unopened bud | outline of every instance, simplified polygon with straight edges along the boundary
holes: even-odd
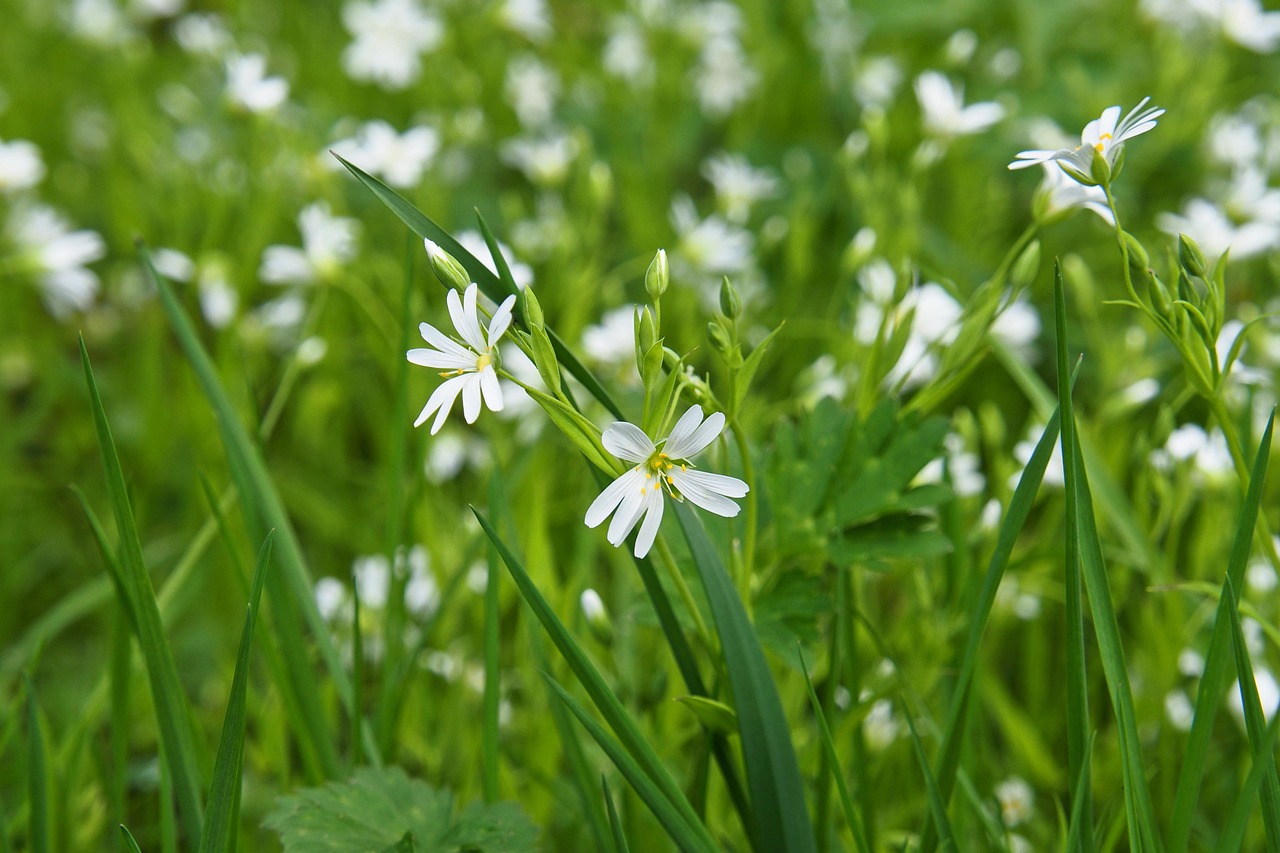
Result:
[[[1101,151],[1095,148],[1093,154],[1090,166],[1090,175],[1094,183],[1099,185],[1106,186],[1110,184],[1112,177],[1112,170],[1111,165]]]
[[[594,636],[601,642],[607,645],[611,643],[613,636],[612,624],[607,611],[600,596],[594,589],[588,588],[581,593],[580,600],[580,605],[588,627]]]
[[[737,319],[741,314],[742,307],[738,292],[726,275],[722,280],[719,296],[720,311],[729,319]]]
[[[1191,275],[1202,278],[1206,276],[1206,263],[1203,253],[1193,239],[1184,234],[1179,234],[1178,243],[1178,256],[1180,265]]]
[[[1148,274],[1148,284],[1149,296],[1153,309],[1162,316],[1169,316],[1172,306],[1172,300],[1166,287],[1154,274]]]
[[[526,287],[521,291],[520,299],[523,303],[523,319],[525,324],[529,329],[542,328],[544,324],[544,317],[540,304],[531,287]]]
[[[639,371],[643,374],[646,354],[650,351],[657,340],[657,334],[653,315],[647,307],[636,309],[633,325],[636,363]]]
[[[1126,231],[1121,231],[1127,252],[1128,260],[1133,271],[1144,274],[1150,269],[1150,260],[1145,248],[1135,236]]]
[[[437,244],[429,239],[424,239],[424,245],[432,268],[438,279],[447,287],[459,290],[464,290],[470,285],[470,278],[467,272],[456,259]]]
[[[721,354],[726,354],[732,349],[732,344],[728,335],[724,329],[718,322],[712,321],[707,324],[707,333],[713,347]]]
[[[645,287],[651,298],[657,300],[665,293],[669,285],[669,267],[666,253],[664,249],[659,249],[648,268],[645,278]]]
[[[1033,281],[1038,270],[1040,261],[1040,244],[1038,240],[1033,240],[1023,251],[1015,262],[1011,272],[1011,283],[1018,288],[1025,287]]]

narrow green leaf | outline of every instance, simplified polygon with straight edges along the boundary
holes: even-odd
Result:
[[[505,290],[506,294],[518,294],[520,290],[514,279],[507,262],[501,251],[496,238],[479,210],[475,209],[476,217],[482,237],[490,254],[497,272],[498,281]]]
[[[766,335],[752,350],[745,358],[737,373],[732,403],[731,414],[735,414],[740,410],[758,368],[770,345],[782,328],[781,324]]]
[[[24,675],[27,697],[28,745],[28,810],[29,846],[32,853],[47,853],[50,849],[49,779],[47,773],[44,731],[34,684],[28,673]],[[0,825],[0,833],[7,833],[7,828]]]
[[[1191,826],[1208,755],[1211,733],[1218,708],[1231,680],[1230,624],[1218,617],[1214,623],[1199,685],[1192,725],[1183,755],[1174,801],[1170,840],[1170,853],[1186,853],[1189,846]],[[1226,579],[1233,589],[1243,588],[1245,570],[1248,562],[1263,491],[1275,420],[1274,410],[1265,428],[1255,459],[1228,563]]]
[[[1092,834],[1093,826],[1086,823],[1086,808],[1090,801],[1088,797],[1079,796],[1073,798],[1068,830],[1063,850],[1069,853],[1080,848],[1082,833]],[[1096,734],[1091,732],[1078,777],[1072,791],[1083,791],[1088,787],[1091,771],[1092,750]]]
[[[927,759],[911,712],[904,700],[901,703],[904,719],[908,725],[909,735],[922,772],[924,776],[932,823],[938,829],[940,844],[944,850],[952,850],[956,849],[954,832],[946,812],[946,807]]]
[[[138,642],[148,674],[164,757],[171,773],[185,833],[191,844],[201,837],[203,819],[200,792],[203,786],[200,780],[188,710],[169,645],[164,635],[159,608],[145,564],[119,460],[82,336],[80,350],[105,477],[116,520],[122,587],[137,622]]]
[[[1224,608],[1229,619],[1232,632],[1238,687],[1241,697],[1247,734],[1255,762],[1262,764],[1262,811],[1268,852],[1275,853],[1280,849],[1280,781],[1276,774],[1274,754],[1261,749],[1266,739],[1266,721],[1240,621],[1235,593],[1229,578],[1224,583],[1219,602],[1218,615],[1220,619]]]
[[[731,707],[721,702],[702,696],[680,696],[675,699],[693,714],[706,729],[716,732],[729,733],[738,733],[737,715]]]
[[[671,802],[645,769],[641,767],[631,754],[581,707],[559,683],[544,673],[546,679],[558,697],[587,730],[649,808],[672,839],[685,853],[717,851],[717,846],[704,826],[694,817],[693,821]]]
[[[483,515],[472,506],[472,511],[506,565],[521,594],[564,658],[574,675],[638,766],[689,825],[699,827],[709,844],[711,839],[691,806],[633,720],[537,588],[519,561]]]
[[[203,836],[200,845],[201,853],[220,853],[234,850],[239,809],[247,711],[247,693],[251,650],[262,588],[270,562],[273,533],[269,533],[258,555],[229,698],[217,755],[214,766]]]
[[[629,853],[629,849],[607,781],[602,774],[601,779],[614,848],[614,853]]]
[[[501,280],[443,229],[402,197],[377,179],[335,154],[334,156],[385,205],[415,233],[438,244],[460,262],[484,294],[499,303],[511,292],[505,289]],[[548,329],[560,363],[617,419],[624,420],[621,411],[597,379],[581,362],[555,333]]]
[[[825,754],[840,797],[841,807],[859,853],[871,853],[871,848],[853,802],[831,732],[823,711],[821,702],[813,685],[803,654],[801,647],[797,644],[797,655],[804,678]]]
[[[1251,813],[1265,777],[1274,774],[1274,752],[1280,729],[1280,714],[1276,714],[1267,728],[1265,739],[1254,750],[1254,759],[1250,770],[1221,830],[1214,853],[1237,853],[1241,850]]]
[[[131,853],[141,853],[140,849],[130,832],[124,824],[120,824],[119,827],[126,844]]]
[[[482,737],[482,777],[484,800],[488,805],[499,800],[499,710],[501,673],[500,668],[500,616],[499,599],[500,557],[492,545],[487,554],[487,575],[484,597],[484,671]],[[489,505],[492,512],[507,511],[507,500],[502,486],[503,475],[496,462],[490,476],[489,491]]]
[[[347,712],[354,713],[353,686],[316,604],[309,572],[301,547],[259,451],[238,416],[195,329],[168,282],[157,273],[145,245],[141,249],[143,265],[160,296],[162,306],[216,416],[219,431],[251,530],[265,537],[266,530],[276,530],[274,547],[279,561],[279,573],[270,573],[267,582],[268,595],[272,598],[280,648],[285,657],[297,706],[305,712],[295,732],[315,752],[327,776],[336,776],[340,771],[335,738],[320,702],[320,692],[312,666],[304,653],[306,644],[296,617],[299,610]],[[366,728],[365,748],[370,761],[381,762],[371,735]]]
[[[804,797],[804,786],[781,701],[758,638],[732,582],[693,509],[685,503],[675,503],[676,514],[700,576],[715,623],[738,718],[740,736],[755,823],[751,830],[756,851],[816,851],[814,835]]]

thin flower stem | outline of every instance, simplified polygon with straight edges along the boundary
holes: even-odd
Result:
[[[692,592],[680,571],[673,555],[663,536],[659,534],[655,541],[656,549],[693,620],[699,636],[702,640],[704,647],[710,650],[716,648],[711,640],[711,636],[694,598]]]
[[[1118,246],[1120,250],[1122,262],[1121,267],[1126,289],[1133,301],[1140,305],[1144,304],[1139,298],[1133,285],[1130,270],[1129,255],[1114,197],[1111,191],[1109,182],[1102,185],[1113,219]]]
[[[756,484],[749,446],[744,432],[736,418],[731,428],[742,462],[743,476],[749,488],[745,497],[744,520],[745,531],[743,538],[741,576],[739,580],[739,589],[744,605],[750,614],[750,589],[751,581],[754,576],[754,561],[756,545],[757,521],[757,499]]]

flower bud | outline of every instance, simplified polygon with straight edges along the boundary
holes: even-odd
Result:
[[[647,270],[645,278],[645,288],[652,299],[657,300],[665,293],[669,285],[669,267],[665,249],[659,249]]]
[[[737,290],[726,275],[722,280],[719,296],[720,311],[728,318],[732,320],[737,319],[741,314],[741,302]]]
[[[611,643],[613,636],[613,630],[610,618],[601,598],[594,589],[588,588],[583,591],[580,596],[580,605],[588,627],[594,636],[605,645]]]
[[[1025,287],[1033,281],[1040,264],[1040,244],[1038,240],[1033,240],[1023,251],[1014,263],[1010,276],[1011,282],[1015,288]]]
[[[1135,236],[1126,231],[1122,231],[1122,235],[1126,248],[1130,266],[1133,271],[1140,274],[1146,274],[1150,268],[1150,261],[1149,256],[1142,244]]]
[[[544,316],[539,303],[531,287],[527,287],[522,290],[519,298],[523,305],[522,317],[525,324],[530,330],[544,327]]]
[[[713,321],[707,323],[707,331],[708,337],[714,349],[723,355],[727,355],[732,350],[732,344],[727,333],[724,329],[718,322]]]
[[[1204,278],[1206,274],[1206,262],[1202,252],[1194,240],[1184,234],[1179,234],[1178,251],[1179,262],[1189,275]]]
[[[637,368],[643,375],[645,355],[650,351],[657,340],[657,333],[652,312],[647,308],[636,308],[633,325],[635,342],[635,352]]]
[[[1112,178],[1112,170],[1110,165],[1101,151],[1095,147],[1090,166],[1090,175],[1094,183],[1104,186],[1109,185]]]
[[[1148,294],[1152,307],[1159,315],[1168,317],[1173,307],[1171,297],[1165,285],[1153,274],[1148,274]]]
[[[470,285],[470,278],[467,272],[456,259],[437,244],[429,239],[424,239],[424,244],[432,269],[439,280],[447,287],[463,291]]]

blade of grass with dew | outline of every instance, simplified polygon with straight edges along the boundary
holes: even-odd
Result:
[[[1208,756],[1210,738],[1218,707],[1230,682],[1230,627],[1223,619],[1215,619],[1199,685],[1194,713],[1176,789],[1170,835],[1170,853],[1186,853],[1189,846],[1191,826]],[[1258,448],[1229,559],[1226,576],[1233,588],[1242,588],[1262,497],[1274,426],[1275,414],[1274,409],[1266,426]]]
[[[258,449],[243,426],[189,318],[166,280],[156,272],[148,249],[139,246],[144,268],[158,292],[164,311],[214,411],[229,465],[241,494],[241,505],[252,530],[264,536],[267,530],[276,529],[275,543],[280,572],[270,574],[267,581],[281,651],[285,655],[297,706],[304,710],[302,725],[294,728],[296,736],[308,738],[328,777],[341,775],[335,738],[319,699],[321,695],[311,663],[305,653],[306,645],[296,611],[300,611],[321,658],[348,713],[354,713],[352,685],[313,597],[310,575],[297,538]],[[366,728],[364,742],[368,758],[375,763],[381,763],[371,733]]]
[[[1163,851],[1154,815],[1137,728],[1133,697],[1098,533],[1088,479],[1076,434],[1076,426],[1070,406],[1070,392],[1064,387],[1060,398],[1063,415],[1063,434],[1071,436],[1071,441],[1064,441],[1064,467],[1068,514],[1076,517],[1080,563],[1097,645],[1117,726],[1126,811],[1129,817],[1130,842],[1135,850]],[[1064,320],[1059,316],[1059,369],[1064,366],[1066,358]],[[1064,314],[1064,298],[1060,275],[1057,284],[1058,313]],[[1069,444],[1070,456],[1065,455]]]
[[[1214,853],[1237,853],[1241,850],[1255,801],[1261,789],[1265,775],[1274,773],[1274,752],[1280,729],[1280,714],[1275,714],[1268,726],[1265,737],[1254,751],[1254,760],[1220,833]]]
[[[784,853],[816,851],[815,839],[804,797],[804,786],[781,700],[757,636],[735,588],[693,509],[685,503],[674,503],[675,512],[703,584],[718,635],[736,711],[754,822],[752,833],[755,850]]]
[[[671,777],[665,766],[641,733],[637,725],[534,584],[522,565],[482,513],[473,507],[472,511],[501,557],[524,599],[555,645],[577,679],[627,751],[656,787],[681,814],[687,823],[701,827],[701,822],[682,792]]]
[[[1280,781],[1277,777],[1274,754],[1261,749],[1266,737],[1267,725],[1241,624],[1234,590],[1228,578],[1224,583],[1219,602],[1219,619],[1224,607],[1231,626],[1238,687],[1240,694],[1248,739],[1253,752],[1253,760],[1262,765],[1262,792],[1261,801],[1267,849],[1270,853],[1280,852]]]
[[[270,565],[273,534],[269,533],[260,550],[255,569],[222,732],[213,770],[203,835],[200,846],[201,853],[220,853],[234,851],[240,805],[247,710],[247,697],[251,650],[263,584]]]
[[[544,673],[546,679],[557,696],[598,744],[649,808],[674,842],[687,853],[709,853],[718,849],[705,826],[694,816],[691,821],[689,816],[668,798],[645,769],[640,766],[633,756],[577,703],[563,686]]]
[[[458,260],[483,293],[497,303],[511,293],[494,273],[437,224],[398,194],[377,179],[335,154],[334,156],[386,206],[416,234],[425,239],[430,239]],[[601,384],[573,353],[556,333],[548,328],[548,333],[560,363],[617,419],[624,420],[621,411]],[[518,302],[516,312],[523,312]],[[523,313],[517,313],[517,317],[523,318]]]
[[[866,838],[851,797],[830,729],[822,710],[822,705],[812,682],[801,648],[797,643],[797,654],[814,714],[818,725],[821,742],[834,778],[843,811],[857,850],[861,853],[871,853],[870,844]]]
[[[1090,800],[1086,797],[1074,797],[1067,834],[1063,848],[1064,853],[1070,853],[1080,848],[1083,831],[1092,834],[1092,824],[1086,824],[1086,805]],[[1079,791],[1088,788],[1091,771],[1091,759],[1096,733],[1091,732],[1086,748],[1079,775],[1076,780],[1074,790]]]
[[[35,688],[30,675],[23,673],[27,696],[28,748],[27,788],[28,794],[28,842],[31,853],[47,853],[50,849],[49,781],[47,770],[44,731]]]
[[[629,847],[606,779],[602,774],[601,781],[615,853],[629,853]]]
[[[170,648],[164,634],[158,603],[145,564],[119,460],[82,336],[79,340],[81,356],[108,492],[115,515],[119,545],[118,553],[123,591],[136,621],[138,644],[147,670],[165,760],[172,774],[176,797],[187,839],[193,844],[201,837],[203,816],[200,779],[189,713]]]
[[[1074,428],[1073,387],[1066,379],[1070,374],[1066,330],[1065,290],[1060,264],[1055,260],[1054,292],[1055,296],[1056,355],[1058,384],[1058,410],[1061,418],[1060,443],[1065,479],[1066,503],[1066,533],[1064,547],[1066,637],[1068,768],[1072,783],[1083,778],[1086,784],[1071,792],[1073,808],[1077,799],[1083,798],[1090,801],[1083,804],[1082,820],[1088,828],[1093,825],[1091,780],[1083,771],[1085,750],[1093,730],[1089,717],[1085,640],[1083,586],[1080,549],[1081,510],[1073,463],[1076,453],[1077,433]],[[1093,850],[1093,834],[1091,830],[1080,838],[1082,853]],[[1131,803],[1126,785],[1126,807]]]

